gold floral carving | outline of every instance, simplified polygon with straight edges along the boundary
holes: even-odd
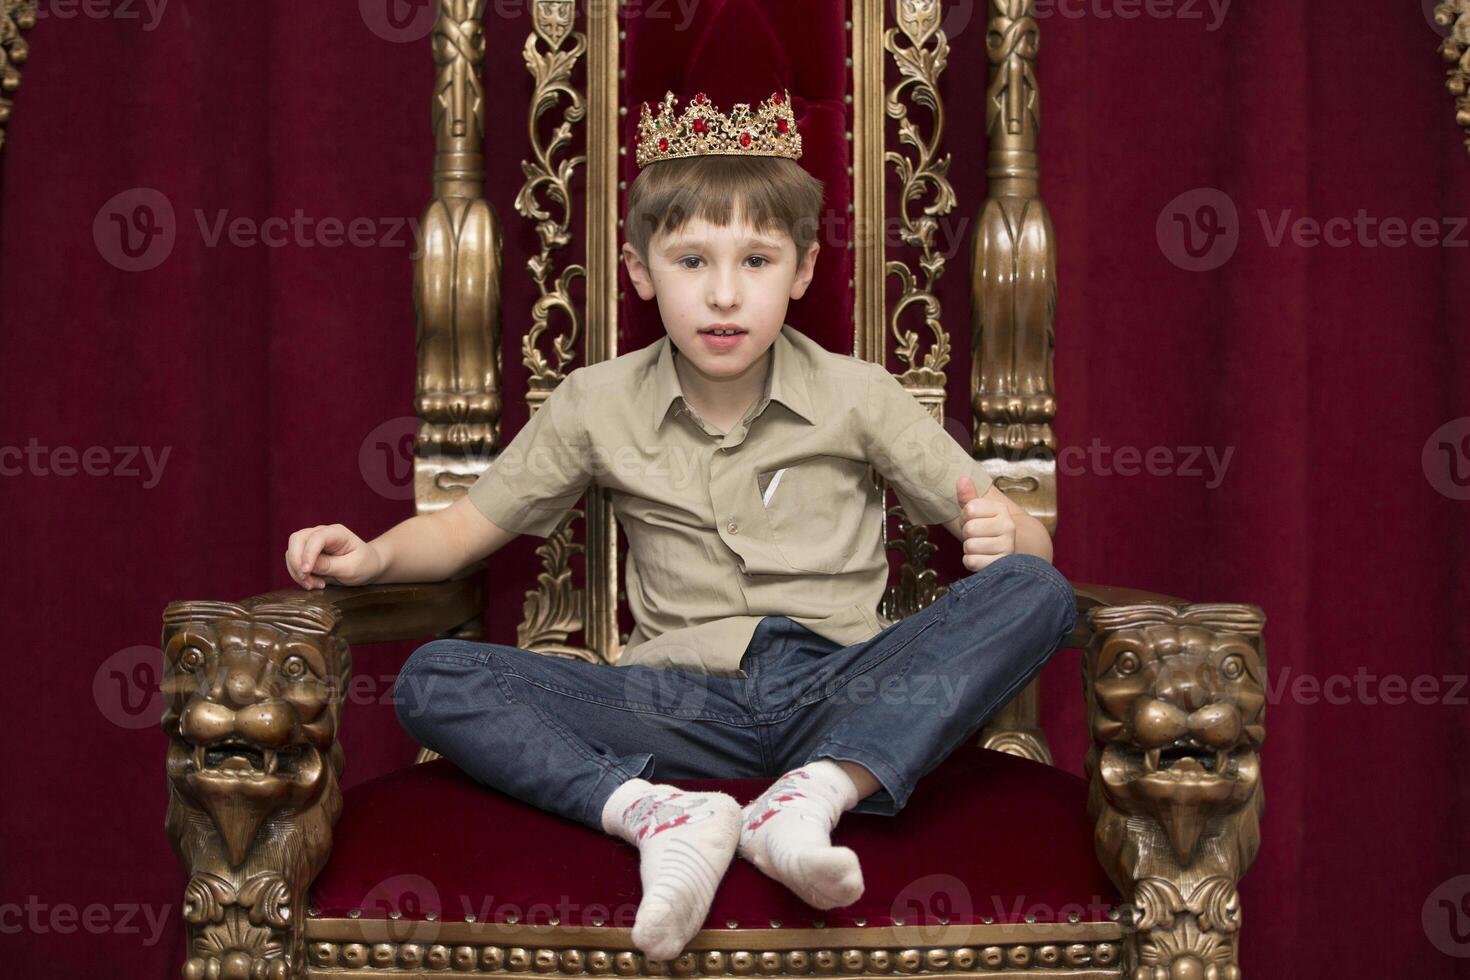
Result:
[[[11,115],[13,103],[9,97],[18,89],[21,81],[19,66],[25,62],[29,54],[29,46],[21,32],[33,28],[37,21],[37,5],[35,0],[0,0],[0,148],[4,147],[5,129]]]
[[[1136,933],[1125,975],[1134,980],[1195,976],[1237,980],[1241,914],[1237,883],[1258,853],[1263,802],[1259,752],[1264,738],[1265,680],[1264,613],[1255,605],[1152,602],[1088,610],[1092,633],[1082,668],[1092,742],[1085,760],[1097,854],[1105,870],[1129,902],[1129,924]]]
[[[1470,0],[1446,0],[1434,8],[1433,15],[1436,24],[1450,30],[1442,42],[1439,50],[1447,66],[1446,86],[1455,98],[1456,123],[1470,132]],[[1466,146],[1470,149],[1470,138]]]
[[[944,109],[938,86],[949,57],[948,38],[940,28],[943,0],[894,0],[892,8],[897,27],[884,29],[882,45],[897,70],[900,81],[887,91],[883,105],[885,117],[897,120],[898,144],[913,151],[885,150],[883,160],[897,176],[900,187],[899,231],[903,244],[918,250],[918,273],[903,259],[885,261],[885,276],[899,280],[899,297],[885,312],[897,359],[906,366],[898,379],[940,423],[944,417],[946,371],[951,349],[949,336],[941,322],[941,305],[933,290],[947,263],[934,242],[942,219],[956,208],[956,196],[948,177],[950,154],[940,155],[944,132]],[[889,539],[885,521],[885,547],[899,551],[904,561],[897,580],[886,591],[879,611],[893,620],[925,607],[944,592],[927,563],[937,548],[929,543],[927,526],[909,526],[899,506],[885,509],[897,521],[896,535]],[[920,333],[901,325],[910,309],[918,309],[931,342],[920,363]],[[930,123],[927,129],[910,117],[910,104],[928,110]],[[866,245],[886,251],[887,239],[880,234],[879,240]],[[925,198],[921,214],[914,214],[912,204]],[[886,480],[877,482],[887,500]],[[870,226],[886,230],[886,220]],[[870,132],[887,132],[879,126]]]
[[[556,254],[571,244],[572,180],[577,167],[586,163],[586,155],[557,157],[572,140],[573,124],[584,121],[587,111],[583,95],[572,85],[572,72],[587,49],[587,35],[573,30],[576,8],[573,0],[537,0],[531,6],[533,29],[523,47],[524,62],[534,81],[527,129],[533,158],[521,162],[527,179],[515,200],[516,212],[535,224],[541,251],[528,261],[528,269],[539,290],[528,329],[522,339],[522,359],[529,370],[528,403],[533,414],[567,374],[567,366],[575,356],[581,333],[581,314],[570,293],[571,283],[587,274],[584,265],[569,264],[555,274]],[[526,592],[516,645],[545,653],[595,660],[594,652],[566,641],[585,624],[586,592],[574,587],[570,559],[585,549],[574,541],[574,525],[586,512],[574,507],[536,551],[544,570],[537,575],[538,588]],[[548,332],[553,310],[566,316],[568,329],[551,337],[551,358],[546,357],[538,343]],[[561,117],[546,141],[541,140],[542,117],[565,99]]]

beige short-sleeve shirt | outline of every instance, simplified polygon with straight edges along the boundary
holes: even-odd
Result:
[[[844,647],[870,638],[892,623],[876,613],[890,573],[882,542],[883,501],[871,472],[887,479],[911,524],[945,523],[959,514],[955,480],[968,473],[982,496],[993,482],[982,467],[883,366],[827,350],[787,324],[773,342],[762,394],[729,433],[706,422],[684,401],[675,365],[677,350],[667,336],[642,349],[571,371],[468,492],[472,503],[491,521],[509,531],[547,537],[592,484],[609,489],[614,511],[629,543],[625,566],[626,595],[636,626],[615,662],[744,677],[739,665],[756,625],[764,615],[784,615]]]

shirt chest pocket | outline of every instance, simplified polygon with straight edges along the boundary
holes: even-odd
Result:
[[[784,558],[794,569],[816,572],[839,572],[847,565],[864,539],[865,519],[878,489],[868,477],[869,463],[832,455],[806,457],[782,467],[757,473],[757,484],[774,542]]]

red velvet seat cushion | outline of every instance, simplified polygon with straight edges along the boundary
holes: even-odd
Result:
[[[1088,921],[1103,920],[1120,899],[1097,863],[1086,813],[1086,782],[1070,774],[1010,755],[969,746],[958,749],[916,784],[907,807],[896,816],[847,813],[832,839],[857,851],[864,871],[865,894],[851,906],[824,912],[811,908],[737,855],[718,890],[706,927],[768,928],[773,918],[787,927],[806,927],[819,918],[829,926],[905,923],[1011,921],[1066,921],[1071,912]],[[329,864],[314,883],[312,904],[323,917],[343,917],[353,908],[374,919],[396,910],[409,919],[436,912],[446,921],[507,921],[513,914],[521,924],[609,925],[631,927],[641,892],[635,847],[473,781],[445,759],[389,773],[348,790]],[[667,780],[686,789],[725,791],[744,804],[774,782],[773,778]]]

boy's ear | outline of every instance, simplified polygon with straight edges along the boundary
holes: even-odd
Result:
[[[653,299],[656,294],[650,274],[646,266],[631,243],[625,242],[622,247],[622,255],[636,291],[641,299],[646,300]]]
[[[821,244],[815,240],[810,243],[805,255],[799,259],[795,278],[792,285],[791,299],[799,299],[805,292],[814,276],[817,254]]]

